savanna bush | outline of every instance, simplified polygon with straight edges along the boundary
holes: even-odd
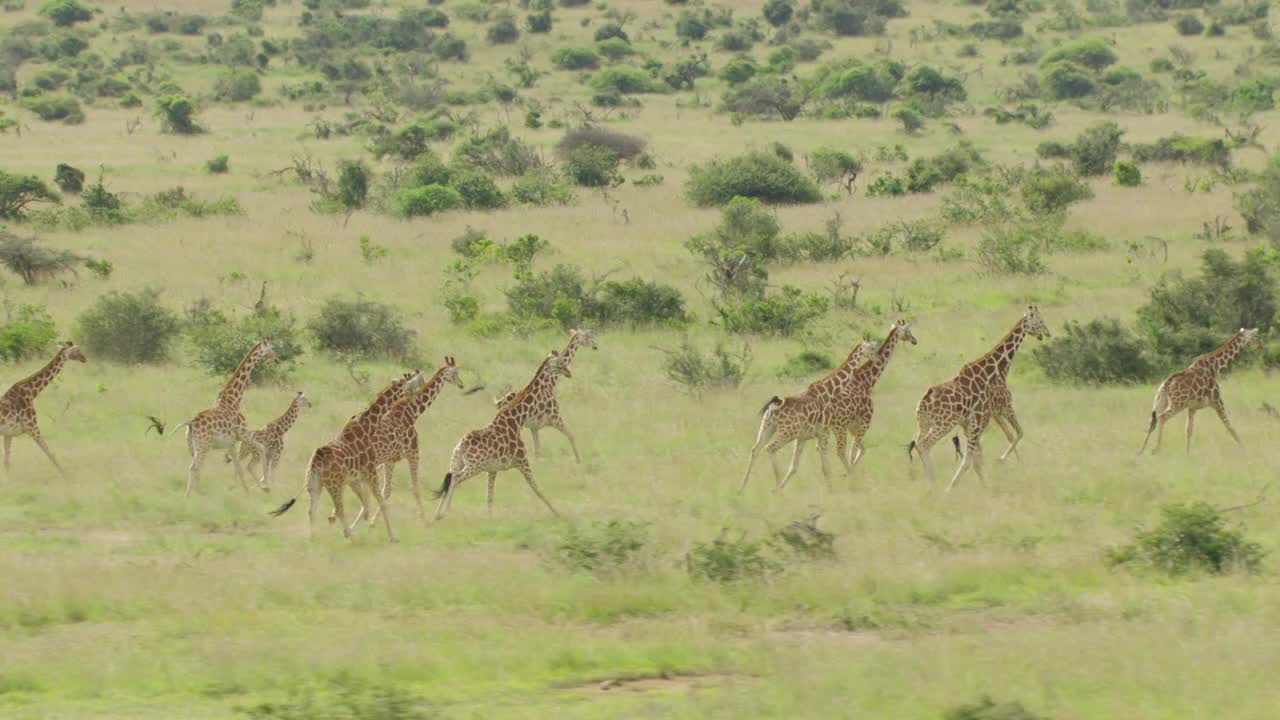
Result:
[[[381,359],[408,360],[414,358],[416,332],[405,326],[398,311],[392,306],[365,299],[347,300],[331,298],[324,303],[319,314],[307,323],[307,328],[313,336],[316,349],[342,356],[363,359]]]
[[[1083,38],[1066,42],[1059,46],[1050,50],[1043,55],[1040,62],[1045,65],[1061,61],[1070,62],[1097,71],[1101,70],[1118,61],[1118,54],[1103,38]]]
[[[576,199],[573,186],[563,174],[549,168],[540,168],[528,171],[513,183],[510,192],[510,197],[517,203],[536,206],[569,205]]]
[[[755,62],[748,57],[738,57],[725,64],[717,74],[718,78],[730,85],[737,85],[745,82],[753,78],[759,70]]]
[[[229,156],[225,154],[220,154],[206,161],[205,166],[206,173],[214,174],[226,174],[229,170]]]
[[[469,209],[488,210],[494,210],[506,207],[508,203],[508,199],[498,186],[493,177],[482,171],[468,168],[454,169],[450,182],[450,187],[457,191],[462,201],[464,207]]]
[[[638,68],[626,66],[617,66],[604,69],[593,76],[590,82],[592,89],[599,93],[611,92],[623,95],[653,93],[662,93],[667,91],[667,86]]]
[[[1204,23],[1197,16],[1190,14],[1185,14],[1177,17],[1174,22],[1174,26],[1179,35],[1186,36],[1196,36],[1201,34],[1204,30]]]
[[[1115,122],[1105,122],[1087,129],[1080,134],[1071,146],[1070,153],[1075,172],[1083,176],[1101,176],[1110,172],[1116,160],[1120,147],[1123,131]]]
[[[564,70],[585,70],[598,68],[600,63],[600,56],[595,50],[588,48],[559,48],[552,53],[551,58],[553,64],[557,67]]]
[[[1152,360],[1150,349],[1144,339],[1114,318],[1093,319],[1086,323],[1068,322],[1062,333],[1056,335],[1033,351],[1033,356],[1050,380],[1057,382],[1085,384],[1113,384],[1146,382],[1155,379],[1161,372],[1161,365]]]
[[[162,95],[156,99],[156,113],[161,121],[163,131],[176,134],[196,134],[204,131],[195,121],[195,106],[189,98],[181,95]]]
[[[55,203],[60,202],[60,197],[41,180],[33,175],[16,175],[0,170],[0,219],[11,220],[20,220],[26,217],[30,205],[43,202]]]
[[[1140,531],[1132,543],[1109,549],[1106,557],[1111,564],[1144,566],[1172,576],[1196,573],[1221,574],[1237,571],[1253,574],[1260,571],[1265,552],[1258,543],[1250,541],[1241,530],[1228,527],[1220,512],[1208,503],[1197,502],[1189,504],[1170,504],[1161,509],[1161,522],[1153,529]]]
[[[44,306],[23,304],[14,312],[9,313],[4,322],[0,324],[0,359],[12,362],[22,360],[45,353],[54,344],[57,334],[56,325]]]
[[[1134,160],[1141,162],[1169,162],[1192,163],[1214,166],[1225,169],[1231,165],[1231,149],[1223,139],[1180,135],[1176,133],[1152,143],[1135,143],[1131,147]]]
[[[987,696],[983,696],[977,703],[965,704],[947,710],[943,716],[943,720],[1049,720],[1043,716],[1033,713],[1018,702],[999,703]]]
[[[688,338],[684,338],[677,349],[664,349],[663,369],[666,376],[688,392],[697,394],[707,390],[736,388],[742,383],[750,362],[750,349],[745,344],[738,355],[731,353],[720,341],[708,352],[700,351]]]
[[[64,273],[75,273],[77,267],[84,263],[85,258],[69,251],[51,247],[39,243],[35,237],[22,237],[0,230],[0,265],[19,276],[26,285],[34,285],[43,280],[49,279]]]
[[[721,583],[729,583],[760,579],[781,571],[783,566],[767,554],[765,545],[759,541],[749,540],[743,533],[736,538],[729,538],[727,532],[723,532],[710,543],[697,542],[686,556],[686,566],[689,574],[696,579],[705,580]]]
[[[92,20],[93,16],[93,9],[79,0],[49,0],[40,7],[39,13],[59,27],[69,27],[75,24]]]
[[[1116,185],[1126,187],[1135,187],[1140,185],[1142,181],[1141,171],[1139,167],[1135,162],[1129,161],[1116,161],[1113,171],[1113,180]]]
[[[720,107],[722,111],[748,116],[769,117],[776,117],[788,122],[799,116],[804,107],[804,99],[793,84],[773,75],[753,78],[731,86],[723,95]]]
[[[821,201],[821,194],[816,184],[790,163],[771,153],[754,151],[743,155],[727,159],[716,159],[704,164],[691,166],[685,188],[686,197],[694,206],[703,207],[723,205],[736,197],[754,198],[766,203],[782,204],[812,203]]]
[[[964,174],[984,166],[985,162],[977,149],[968,142],[962,142],[936,156],[925,158],[916,157],[907,167],[905,180],[906,190],[912,193],[922,193],[931,191],[940,185],[952,182]]]
[[[640,556],[650,541],[647,523],[613,520],[605,522],[596,522],[588,526],[571,525],[556,544],[555,555],[558,562],[569,570],[601,574],[616,573],[635,566]]]
[[[1031,212],[1039,214],[1048,214],[1064,212],[1071,204],[1092,198],[1095,194],[1087,184],[1075,176],[1060,169],[1036,168],[1026,174],[1021,183],[1021,191],[1023,202]]]
[[[584,144],[575,147],[565,153],[563,163],[564,174],[577,185],[585,187],[607,187],[620,183],[622,179],[617,171],[621,160],[617,153],[610,148],[591,144]]]
[[[294,315],[273,305],[255,310],[238,318],[231,318],[205,302],[199,302],[187,309],[187,335],[196,364],[211,375],[225,375],[234,371],[244,356],[260,338],[271,339],[276,359],[255,368],[252,378],[254,382],[279,381],[290,373],[303,353],[302,341]]]
[[[805,350],[795,355],[789,356],[783,364],[777,369],[775,374],[781,379],[793,379],[810,378],[818,374],[829,371],[835,368],[835,362],[829,354],[820,351],[810,350]]]
[[[32,112],[42,120],[48,122],[60,121],[66,124],[81,124],[85,118],[85,114],[79,100],[69,95],[46,95],[42,94],[34,97],[24,98],[21,102],[22,107]]]
[[[596,42],[595,46],[595,50],[598,54],[611,61],[616,62],[621,60],[636,53],[635,49],[623,38],[613,37]]]
[[[111,292],[98,298],[93,305],[82,313],[77,320],[76,336],[90,354],[97,358],[129,364],[161,362],[168,357],[171,344],[181,331],[181,324],[176,314],[161,303],[159,291],[148,288],[135,292]]]
[[[563,158],[580,146],[590,145],[608,148],[622,160],[632,160],[645,151],[647,142],[638,137],[600,126],[573,128],[566,132],[556,145],[556,151]]]
[[[257,73],[253,70],[246,68],[232,68],[223,72],[219,77],[214,86],[214,96],[217,100],[232,102],[244,102],[252,99],[261,93],[261,82]]]
[[[829,309],[831,303],[827,297],[814,293],[809,293],[790,285],[783,285],[777,293],[757,299],[748,299],[732,304],[718,304],[716,308],[721,324],[727,331],[742,334],[753,334],[789,337],[803,332],[814,321],[824,316]]]
[[[465,203],[460,193],[451,187],[435,184],[429,184],[399,191],[396,196],[396,208],[398,213],[404,217],[428,216],[462,207]]]
[[[979,242],[978,253],[978,263],[989,272],[997,274],[1011,274],[1032,275],[1044,273],[1048,269],[1041,257],[1044,247],[1043,240],[1035,227],[1014,225],[1001,227],[988,231]]]

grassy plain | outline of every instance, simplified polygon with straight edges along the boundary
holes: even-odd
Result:
[[[278,486],[268,495],[241,493],[228,467],[211,462],[198,493],[184,501],[187,455],[182,439],[143,434],[147,413],[176,424],[209,404],[221,383],[181,357],[160,366],[124,367],[94,360],[68,369],[39,401],[45,435],[75,477],[62,481],[29,441],[20,438],[0,511],[0,715],[16,718],[220,718],[309,689],[328,699],[348,685],[394,685],[448,718],[565,717],[935,718],[986,693],[1054,718],[1273,718],[1280,699],[1272,674],[1280,658],[1280,580],[1273,560],[1261,575],[1169,580],[1107,569],[1102,554],[1173,501],[1247,502],[1280,464],[1276,421],[1260,410],[1276,383],[1260,371],[1235,372],[1226,382],[1227,402],[1247,447],[1237,450],[1216,420],[1202,416],[1193,456],[1181,453],[1181,421],[1169,430],[1161,456],[1137,458],[1154,388],[1050,385],[1024,350],[1010,376],[1026,437],[1021,461],[995,462],[1004,438],[988,434],[989,482],[968,477],[946,497],[905,458],[918,395],[991,346],[1033,301],[1052,325],[1108,315],[1129,319],[1164,271],[1195,268],[1206,244],[1191,235],[1216,214],[1233,218],[1230,186],[1189,195],[1182,186],[1196,168],[1148,164],[1141,188],[1094,181],[1095,198],[1072,208],[1069,224],[1105,235],[1110,251],[1051,257],[1047,276],[989,277],[974,262],[892,257],[779,268],[772,280],[818,289],[844,271],[862,278],[861,311],[832,311],[809,340],[753,340],[752,370],[741,389],[690,397],[661,373],[662,348],[679,344],[677,331],[605,331],[561,385],[562,406],[585,457],[576,466],[562,437],[548,430],[534,473],[567,520],[555,522],[512,473],[501,477],[494,518],[485,517],[481,482],[460,489],[451,515],[432,527],[417,522],[402,470],[391,512],[403,542],[388,546],[379,528],[363,529],[351,544],[323,522],[309,545],[302,510],[274,520],[265,513],[298,488],[306,458],[401,367],[367,364],[371,384],[355,383],[342,364],[310,351],[287,384],[252,388],[244,403],[251,425],[266,422],[304,388],[315,403],[292,432]],[[451,239],[471,225],[503,240],[534,232],[554,246],[547,260],[662,280],[681,288],[704,321],[711,313],[682,240],[717,223],[717,211],[691,209],[680,194],[690,164],[779,141],[801,152],[823,144],[861,151],[903,142],[914,156],[939,151],[956,138],[938,123],[910,139],[888,119],[735,124],[709,107],[689,107],[689,94],[650,96],[615,127],[648,139],[665,184],[612,191],[629,224],[597,193],[582,191],[572,207],[455,213],[412,222],[361,211],[344,220],[311,212],[306,190],[269,174],[303,151],[329,162],[364,154],[360,139],[314,140],[305,133],[311,115],[296,104],[208,105],[199,117],[211,132],[190,138],[161,135],[147,112],[92,105],[83,126],[50,125],[7,105],[24,126],[0,138],[3,168],[48,177],[56,161],[106,170],[112,190],[143,194],[180,184],[197,195],[234,194],[244,215],[43,235],[50,243],[112,260],[114,276],[26,287],[9,277],[0,290],[6,304],[46,304],[62,329],[104,291],[158,287],[174,309],[203,297],[248,308],[265,280],[273,302],[307,319],[333,294],[394,303],[417,332],[424,365],[455,355],[469,384],[485,383],[490,391],[465,397],[449,387],[420,422],[425,482],[436,485],[458,436],[492,418],[491,396],[502,384],[521,385],[560,334],[475,339],[450,324],[438,299]],[[777,495],[763,463],[744,496],[734,494],[765,398],[800,390],[806,381],[779,381],[773,370],[805,346],[841,356],[864,331],[883,335],[894,298],[905,298],[919,345],[900,349],[876,391],[877,413],[859,472],[825,489],[812,448],[791,487]],[[837,561],[796,564],[768,580],[722,585],[690,579],[683,556],[727,528],[756,537],[813,512],[836,537]],[[894,56],[970,71],[970,103],[980,109],[1020,70],[1000,66],[995,43],[976,58],[956,58],[960,40],[909,44],[910,28],[973,17],[971,5],[916,2],[887,29]],[[617,519],[650,523],[644,567],[604,576],[570,572],[550,560],[568,525]],[[816,229],[836,210],[852,233],[937,212],[940,195],[873,200],[861,194],[777,211],[786,231]],[[1070,138],[1103,116],[1061,105],[1049,130],[997,125],[977,112],[954,121],[993,161],[1031,163],[1038,141]],[[1109,29],[1125,62],[1141,67],[1172,43],[1193,44],[1209,73],[1225,77],[1252,42],[1239,26],[1221,38],[1180,40],[1168,23]],[[461,86],[497,72],[518,46],[487,47],[481,26],[456,18],[451,28],[472,42],[473,61],[450,70]],[[1174,113],[1112,116],[1133,141],[1215,129]],[[586,92],[573,73],[550,72],[530,93],[567,119]],[[552,35],[524,37],[541,68],[552,49],[590,36],[574,19],[600,13],[561,9]],[[637,45],[658,52],[654,36],[671,39],[669,5],[611,0],[661,28],[638,33]],[[1233,514],[1267,550],[1280,548],[1271,504]],[[263,22],[268,34],[292,35],[299,5],[283,1]],[[198,93],[212,86],[211,68],[174,66],[181,85]],[[480,277],[486,303],[498,310],[508,275],[495,268]],[[1167,263],[1126,251],[1152,234],[1169,240]],[[881,39],[840,40],[822,59],[872,53]],[[356,239],[365,234],[390,250],[387,260],[362,263]],[[549,153],[560,132],[519,128],[512,131]],[[971,255],[980,229],[957,229],[944,242]],[[229,175],[205,175],[202,163],[219,152],[232,156]],[[99,3],[106,15],[153,6],[132,0]],[[666,677],[662,680],[599,690],[604,679]],[[224,13],[225,2],[190,2],[185,12]],[[689,331],[705,347],[719,334],[703,321]],[[1263,143],[1280,140],[1273,113],[1265,113]],[[758,2],[721,2],[744,16],[758,12]],[[296,260],[303,236],[315,246],[314,262]],[[1236,163],[1257,168],[1263,153],[1241,150]],[[267,73],[265,98],[283,77],[296,67]],[[39,365],[35,360],[4,369],[15,380]],[[0,27],[35,15],[29,10],[0,15]],[[479,108],[485,122],[506,121],[501,109]],[[722,83],[709,77],[697,86],[710,99]],[[949,475],[949,448],[934,460]]]

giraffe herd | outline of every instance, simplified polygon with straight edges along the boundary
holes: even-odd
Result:
[[[328,492],[334,506],[328,522],[337,522],[348,539],[362,518],[371,525],[381,516],[389,541],[396,541],[387,510],[396,464],[406,462],[420,520],[426,516],[420,492],[418,420],[448,385],[464,388],[455,359],[450,356],[429,379],[417,370],[399,376],[378,392],[365,410],[351,417],[331,441],[312,452],[301,489],[270,514],[280,516],[290,509],[304,490],[309,494],[309,532],[312,536],[321,493]],[[773,397],[762,407],[760,425],[739,490],[745,490],[759,452],[765,449],[773,467],[776,491],[784,488],[796,472],[805,444],[816,440],[824,480],[831,485],[827,451],[834,435],[837,455],[850,476],[864,455],[864,442],[874,411],[872,392],[900,343],[918,344],[910,325],[901,319],[892,324],[882,342],[859,341],[842,364],[795,396]],[[1000,459],[1015,455],[1024,433],[1015,413],[1007,376],[1013,360],[1027,335],[1043,341],[1051,334],[1037,307],[1032,305],[989,352],[963,366],[953,378],[925,390],[916,407],[917,432],[908,446],[908,458],[918,451],[931,485],[934,479],[930,449],[958,427],[966,439],[962,452],[958,434],[951,439],[961,460],[945,490],[949,492],[969,468],[984,479],[981,436],[994,421],[1010,442]],[[550,426],[566,436],[576,462],[582,462],[574,437],[561,415],[556,386],[561,378],[572,378],[570,365],[580,347],[598,348],[590,329],[571,330],[566,348],[548,353],[525,388],[498,397],[495,418],[486,426],[466,433],[455,446],[437,498],[436,521],[444,516],[458,487],[475,475],[487,475],[487,509],[491,516],[498,472],[519,470],[529,487],[554,516],[560,515],[538,486],[521,433],[529,428],[536,456],[540,454],[538,430]],[[202,465],[214,449],[225,449],[243,488],[248,489],[241,462],[247,459],[249,475],[260,465],[257,485],[268,491],[283,454],[285,436],[311,401],[298,391],[283,414],[259,430],[250,431],[240,407],[255,365],[276,358],[270,339],[254,343],[216,397],[213,405],[176,427],[185,427],[190,461],[185,494],[189,495],[199,481]],[[1262,344],[1258,329],[1242,328],[1219,348],[1196,358],[1186,369],[1169,375],[1158,387],[1141,453],[1145,453],[1152,432],[1157,432],[1155,451],[1160,449],[1165,424],[1180,412],[1187,411],[1186,446],[1189,453],[1196,411],[1212,408],[1237,444],[1242,443],[1231,423],[1222,398],[1219,376],[1248,346]],[[34,401],[69,361],[87,362],[82,349],[67,341],[41,370],[13,384],[0,398],[0,434],[4,440],[5,472],[9,472],[12,438],[29,434],[63,477],[67,475],[40,432]],[[344,495],[349,486],[362,505],[351,523],[345,518]],[[792,458],[785,475],[778,470],[776,452],[794,442]]]

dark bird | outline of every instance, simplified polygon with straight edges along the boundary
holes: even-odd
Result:
[[[470,395],[485,389],[486,385],[478,385],[464,391],[464,395]]]
[[[157,432],[158,436],[163,436],[165,429],[165,423],[161,420],[148,414],[146,417],[149,422],[148,427],[144,430],[144,434],[153,429]]]
[[[1280,419],[1280,411],[1267,402],[1263,401],[1261,405],[1261,410],[1271,417]]]

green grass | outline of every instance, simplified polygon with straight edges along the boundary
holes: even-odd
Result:
[[[121,367],[96,359],[67,369],[38,401],[44,435],[74,477],[64,482],[27,438],[18,438],[0,512],[0,716],[19,718],[219,718],[308,689],[330,699],[348,686],[397,686],[448,718],[567,717],[935,718],[986,693],[1053,718],[1272,718],[1280,697],[1272,679],[1280,590],[1274,557],[1260,575],[1172,580],[1108,568],[1104,551],[1158,518],[1162,504],[1202,500],[1224,508],[1250,501],[1280,462],[1277,421],[1259,408],[1275,394],[1275,379],[1255,369],[1230,374],[1223,393],[1247,449],[1239,451],[1216,420],[1202,414],[1192,456],[1184,456],[1181,421],[1169,427],[1162,455],[1138,459],[1154,387],[1075,388],[1048,384],[1025,346],[1010,377],[1025,430],[1021,461],[996,462],[1006,443],[999,432],[987,434],[988,482],[968,474],[949,496],[940,491],[954,464],[948,447],[935,448],[936,488],[905,457],[919,394],[989,348],[1033,301],[1053,328],[1110,314],[1127,321],[1163,272],[1198,267],[1200,223],[1221,214],[1243,234],[1228,185],[1188,195],[1183,180],[1208,174],[1197,167],[1147,164],[1138,189],[1090,181],[1096,197],[1072,207],[1067,223],[1111,240],[1107,252],[1049,256],[1046,276],[990,277],[972,259],[983,228],[949,228],[943,244],[968,256],[957,263],[899,256],[771,267],[771,282],[821,291],[842,271],[862,279],[858,311],[834,311],[802,339],[752,341],[752,365],[742,388],[692,398],[662,376],[660,348],[679,345],[679,331],[605,329],[560,387],[562,409],[584,455],[577,466],[563,437],[548,429],[533,471],[566,520],[554,521],[513,472],[500,476],[494,518],[485,517],[482,481],[460,487],[451,514],[432,527],[418,522],[402,463],[390,508],[401,543],[388,546],[382,528],[361,526],[351,544],[322,519],[308,545],[305,507],[277,519],[266,514],[298,489],[307,457],[403,367],[361,362],[370,382],[358,383],[343,364],[310,348],[286,384],[251,388],[243,409],[254,427],[280,414],[298,388],[313,400],[291,433],[277,488],[245,495],[218,454],[193,497],[183,499],[188,457],[182,438],[144,434],[147,414],[176,425],[210,404],[222,381],[195,369],[185,348],[163,366]],[[244,215],[43,234],[48,243],[112,261],[114,275],[27,286],[6,279],[4,302],[47,305],[63,336],[99,293],[155,286],[176,311],[203,297],[240,313],[268,281],[269,299],[306,321],[334,294],[393,303],[416,332],[424,371],[453,354],[474,396],[447,387],[419,423],[424,486],[437,488],[457,438],[492,419],[491,396],[524,382],[561,333],[476,338],[450,324],[440,300],[451,239],[471,225],[504,242],[532,232],[552,244],[537,270],[562,262],[676,285],[700,320],[687,331],[705,348],[719,337],[701,278],[682,241],[717,224],[717,211],[690,208],[681,196],[689,165],[782,141],[798,155],[823,145],[858,152],[903,142],[913,158],[939,153],[959,139],[938,122],[907,138],[892,119],[734,123],[685,92],[643,96],[643,108],[613,112],[607,125],[645,138],[657,160],[662,186],[583,191],[571,207],[447,213],[409,222],[365,210],[346,217],[312,213],[307,190],[272,173],[308,153],[333,171],[340,159],[368,158],[364,137],[310,138],[307,123],[368,107],[331,104],[312,112],[278,99],[277,86],[312,76],[280,56],[263,80],[268,106],[201,104],[202,136],[162,136],[148,106],[125,111],[100,98],[81,127],[42,123],[7,101],[0,107],[24,126],[0,137],[3,170],[51,177],[55,163],[106,168],[108,188],[140,196],[180,184],[199,198],[236,195]],[[866,457],[854,477],[825,487],[811,446],[787,491],[776,495],[764,461],[743,496],[735,494],[766,398],[800,391],[810,379],[779,382],[774,371],[803,348],[842,357],[865,330],[879,337],[899,314],[909,317],[919,345],[900,348],[878,386]],[[910,29],[976,19],[977,5],[912,3],[910,17],[889,22],[892,57],[964,73],[973,111],[949,118],[994,162],[1031,164],[1041,140],[1068,140],[1104,118],[1120,123],[1132,143],[1180,132],[1216,137],[1222,130],[1177,113],[1107,116],[1060,104],[1048,130],[995,124],[980,112],[1028,68],[998,65],[1004,46],[982,43],[980,58],[957,58],[962,39],[910,43]],[[684,556],[725,529],[757,539],[812,512],[836,538],[835,562],[790,562],[778,576],[726,586],[691,579]],[[483,42],[484,27],[453,16],[449,30],[467,37],[472,61],[440,65],[455,87],[477,87],[526,45],[541,70],[556,47],[587,45],[603,14],[590,7],[557,10],[554,31],[495,48]],[[885,165],[871,162],[852,198],[829,186],[827,203],[776,210],[783,232],[817,231],[838,211],[849,234],[937,214],[943,193],[871,200],[861,191]],[[597,575],[570,572],[553,559],[568,522],[647,521],[651,540],[638,567]],[[1143,70],[1173,42],[1192,48],[1209,76],[1227,81],[1255,41],[1238,25],[1222,38],[1178,38],[1169,22],[1084,32],[1117,39],[1121,62]],[[638,48],[657,57],[680,57],[666,4],[613,0]],[[589,93],[580,73],[551,71],[522,94],[544,103],[543,118],[577,123]],[[1280,539],[1267,503],[1228,515],[1274,556]],[[475,282],[484,310],[503,310],[510,268],[486,267]],[[198,96],[212,89],[215,67],[161,62],[168,76]],[[297,36],[298,3],[279,3],[262,23],[268,37]],[[551,156],[562,131],[519,127],[523,110],[511,109],[511,131]],[[873,56],[886,39],[842,39],[819,60]],[[1128,253],[1150,235],[1169,241],[1169,260]],[[1257,115],[1268,148],[1280,141],[1276,112]],[[600,691],[601,680],[665,676],[668,680]],[[390,251],[379,263],[360,260],[361,235]],[[99,3],[105,16],[153,8],[131,0]],[[509,119],[493,104],[470,108],[485,127]],[[713,106],[724,86],[711,73],[696,89]],[[102,32],[93,44],[108,61],[124,40]],[[1259,168],[1266,155],[1249,148],[1233,152],[1236,165]],[[183,3],[184,12],[224,13],[225,1]],[[228,153],[232,172],[210,176],[203,162]],[[45,361],[42,357],[0,369],[15,380]],[[739,18],[757,15],[759,2],[728,2]],[[0,15],[0,29],[34,15],[28,10]],[[706,44],[714,69],[733,57]],[[296,259],[305,238],[316,254],[309,264]],[[760,42],[750,54],[761,63],[771,47]],[[179,39],[193,53],[204,41]]]

